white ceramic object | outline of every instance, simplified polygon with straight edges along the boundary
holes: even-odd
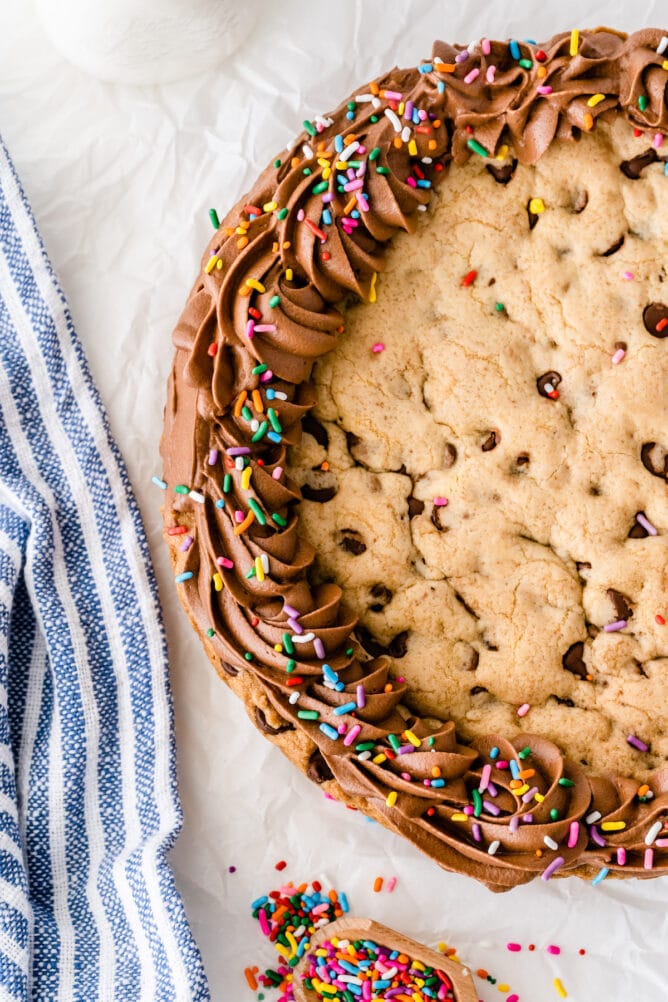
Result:
[[[233,54],[254,24],[260,0],[245,0],[241,3],[230,0],[101,0],[97,4],[86,0],[36,0],[37,12],[46,33],[65,59],[97,78],[112,82],[140,85],[165,83],[211,69]]]

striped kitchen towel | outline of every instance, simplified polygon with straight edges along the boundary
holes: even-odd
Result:
[[[66,305],[10,159],[0,141],[0,1000],[113,1000],[117,1002],[209,999],[206,979],[166,857],[181,824],[165,642],[153,572],[138,508]]]

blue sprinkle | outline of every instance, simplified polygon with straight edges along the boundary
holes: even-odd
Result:
[[[327,736],[332,740],[337,740],[339,737],[338,731],[333,727],[326,723],[321,723],[319,730]]]
[[[388,979],[379,980],[374,981],[374,990],[383,989],[388,987],[391,985],[391,981]]]
[[[356,975],[358,974],[359,968],[346,960],[340,959],[339,962],[340,966],[350,973]]]
[[[334,715],[343,715],[357,709],[357,705],[355,701],[352,701],[335,708],[333,711]]]
[[[323,674],[328,681],[334,682],[338,681],[338,674],[327,664],[323,664],[322,668]]]
[[[359,986],[352,983],[347,983],[347,990],[352,994],[359,997],[362,993],[362,988]]]
[[[531,38],[526,38],[528,39],[524,39],[525,43],[532,45],[536,45],[538,44],[536,40]]]
[[[345,688],[345,683],[341,681],[337,681],[335,685],[335,691],[343,691]]]
[[[431,188],[432,184],[430,180],[426,179],[420,179],[416,181],[417,187],[424,188]]]
[[[499,753],[499,749],[496,745],[490,750],[489,755],[490,759],[494,760],[498,757]]]
[[[305,951],[309,941],[307,936],[305,936],[300,939],[298,946],[297,953],[297,957],[301,957]]]
[[[341,905],[343,912],[346,913],[349,911],[349,905],[346,894],[341,892],[339,895],[339,902]]]
[[[250,213],[249,212],[248,217],[249,221],[252,221],[256,218],[258,218],[256,214]]]
[[[335,136],[334,143],[336,152],[342,152],[344,148],[344,144],[343,135],[339,134]]]
[[[432,779],[430,784],[432,788],[441,788],[446,785],[444,779]]]
[[[323,222],[327,225],[331,225],[332,221],[332,217],[331,213],[329,209],[325,209],[322,213],[322,218]]]
[[[251,903],[251,911],[261,907],[269,901],[268,896],[265,895],[260,897]]]
[[[188,571],[180,574],[175,577],[175,583],[181,583],[187,581],[193,577],[193,572]]]
[[[510,770],[514,780],[519,778],[520,768],[516,760],[511,759],[509,763]]]
[[[607,876],[609,872],[609,868],[603,866],[591,882],[594,887],[595,886],[601,883]]]
[[[282,439],[281,435],[275,432],[271,431],[267,433],[266,437],[275,443],[281,443]]]
[[[348,111],[346,115],[346,118],[351,121],[354,120],[354,112],[352,111]]]
[[[273,400],[275,397],[275,391],[273,387],[269,387],[266,391],[266,398],[269,400]]]
[[[337,174],[337,180],[339,184],[345,186],[348,182],[348,178],[344,176],[339,174],[338,176]]]
[[[439,80],[437,85],[437,89],[438,93],[444,93],[445,89],[445,82],[441,80]]]
[[[360,218],[360,214],[359,210],[355,209],[350,213],[351,218],[358,219]]]
[[[510,53],[513,59],[518,60],[521,58],[521,54],[519,46],[517,40],[511,39],[509,45]]]
[[[215,506],[216,508],[221,509],[225,507],[225,503],[224,499],[221,498],[216,501]]]
[[[664,165],[664,173],[667,177],[668,175],[668,161],[666,161],[666,163]]]
[[[152,477],[152,482],[161,489],[166,491],[167,487],[167,483],[163,480],[156,476]]]
[[[420,121],[420,116],[418,110],[414,108],[412,114],[412,121],[414,125],[419,125],[421,120]]]
[[[429,73],[433,71],[433,67],[432,63],[422,63],[418,68],[420,73]]]

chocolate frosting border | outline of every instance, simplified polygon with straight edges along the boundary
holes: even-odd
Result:
[[[533,165],[554,140],[572,140],[620,112],[639,131],[668,134],[664,32],[649,28],[630,35],[598,29],[556,35],[548,43],[483,41],[469,48],[435,42],[431,60],[416,68],[389,71],[328,115],[307,123],[286,157],[275,160],[216,230],[173,336],[176,348],[161,446],[165,481],[175,500],[163,508],[181,601],[227,681],[263,703],[255,717],[286,751],[296,740],[313,781],[330,783],[345,800],[363,807],[450,870],[467,873],[500,891],[542,875],[577,873],[646,877],[668,873],[668,841],[663,830],[668,798],[668,769],[654,771],[641,796],[633,778],[589,776],[548,740],[528,733],[509,740],[494,734],[466,745],[450,721],[421,720],[410,714],[406,683],[392,677],[390,657],[366,657],[336,585],[310,586],[307,573],[315,552],[297,533],[298,487],[282,471],[287,447],[299,440],[302,421],[315,401],[308,380],[314,361],[332,348],[343,329],[342,307],[352,298],[372,302],[384,247],[399,228],[410,232],[448,162],[463,163],[472,155],[489,156],[502,184],[512,176],[513,158]]]

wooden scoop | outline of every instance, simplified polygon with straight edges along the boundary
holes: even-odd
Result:
[[[456,1002],[478,1002],[478,994],[470,970],[465,966],[449,959],[442,954],[408,938],[402,934],[370,919],[345,916],[320,928],[312,937],[307,953],[311,953],[326,940],[336,937],[350,940],[369,939],[381,946],[404,953],[412,959],[416,959],[429,967],[440,969],[451,980]],[[307,989],[302,977],[308,966],[305,955],[294,969],[293,982],[293,989],[296,1002],[320,1002],[320,997],[314,989]]]

